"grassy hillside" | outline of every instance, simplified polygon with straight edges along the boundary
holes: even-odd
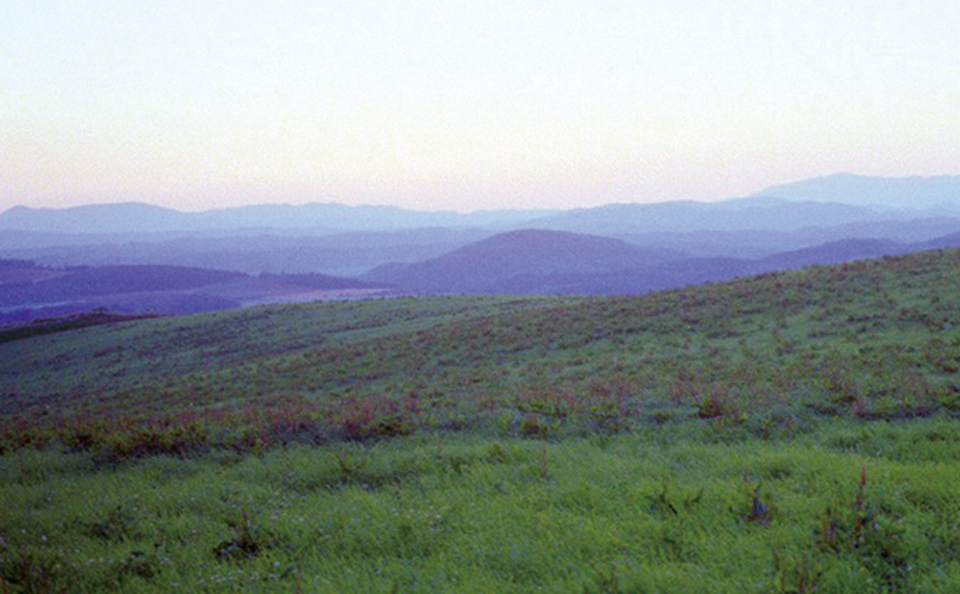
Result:
[[[285,439],[331,440],[341,437],[344,407],[374,402],[388,410],[398,406],[404,432],[457,421],[466,426],[520,419],[542,424],[541,430],[593,430],[607,412],[622,425],[658,419],[695,417],[777,428],[811,415],[898,419],[952,411],[960,405],[956,372],[960,362],[960,331],[953,326],[960,310],[956,294],[960,257],[956,251],[943,251],[774,274],[634,298],[517,298],[493,297],[401,299],[268,306],[228,312],[156,320],[47,337],[0,347],[0,373],[4,381],[5,443],[69,436],[71,426],[94,421],[122,432],[125,421],[177,429],[185,412],[202,426],[205,415],[221,415],[248,405],[271,406],[279,400],[309,411],[309,435],[285,435]],[[23,431],[9,429],[16,424],[30,425]]]
[[[951,487],[960,481],[960,435],[952,424],[960,409],[959,251],[948,250],[784,272],[632,298],[468,297],[278,305],[93,328],[0,344],[0,418],[5,509],[0,514],[0,574],[13,591],[189,590],[222,592],[239,585],[264,591],[724,591],[775,592],[954,591],[960,586],[960,518]]]

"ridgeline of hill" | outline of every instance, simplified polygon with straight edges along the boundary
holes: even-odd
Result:
[[[761,192],[756,196],[775,196],[790,200],[834,202],[841,202],[855,206],[903,210],[908,209],[956,209],[955,205],[960,192],[960,176],[943,175],[926,177],[919,176],[901,177],[879,177],[863,176],[846,173],[829,175],[771,187]]]
[[[386,265],[360,277],[368,282],[413,288],[424,294],[486,293],[491,294],[569,292],[541,280],[559,274],[585,277],[630,269],[669,266],[669,262],[684,259],[685,254],[671,250],[639,247],[612,238],[557,231],[535,230],[521,230],[496,235],[425,262],[403,265]],[[526,290],[516,289],[525,286]]]

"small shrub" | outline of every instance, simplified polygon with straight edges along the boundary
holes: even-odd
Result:
[[[587,395],[578,401],[578,407],[592,423],[593,429],[612,434],[620,434],[627,426],[627,422],[632,416],[632,402],[630,396],[630,387],[624,380],[615,380],[610,382],[594,379],[589,383]]]
[[[646,495],[649,502],[648,510],[653,514],[657,514],[663,516],[675,516],[679,515],[681,511],[688,512],[698,505],[702,500],[704,493],[703,489],[698,490],[695,494],[688,493],[684,494],[680,499],[675,499],[670,496],[670,484],[668,480],[664,479],[661,483],[661,488],[659,492],[653,495]]]
[[[728,391],[722,386],[710,386],[704,395],[700,396],[697,400],[697,416],[702,419],[709,419],[724,424],[740,424],[744,419],[744,415],[740,409],[736,391]]]
[[[411,433],[415,427],[414,418],[419,411],[416,399],[398,402],[384,396],[373,396],[362,398],[358,397],[350,398],[338,404],[331,414],[333,426],[337,428],[345,439],[355,441],[376,438],[388,438]]]
[[[240,521],[234,525],[234,536],[219,543],[213,550],[214,555],[221,561],[241,561],[251,559],[263,553],[269,546],[269,541],[258,527],[252,520],[247,510],[242,509]]]
[[[832,566],[840,567],[842,573],[847,574],[851,566],[865,569],[881,591],[892,592],[909,591],[910,563],[902,527],[881,511],[881,506],[867,499],[867,475],[865,467],[861,467],[858,490],[850,507],[827,507],[817,521],[811,550],[792,565],[783,565],[775,556],[775,569],[779,572],[780,592],[804,592],[816,590],[827,577]]]
[[[342,481],[347,482],[355,481],[364,474],[369,464],[370,459],[366,452],[355,453],[351,450],[342,450],[337,453],[337,466],[340,477]]]
[[[134,515],[119,505],[108,511],[101,520],[90,523],[87,528],[87,533],[94,538],[115,542],[122,542],[135,536],[136,532],[136,521]]]
[[[748,496],[749,502],[744,513],[740,516],[742,520],[750,524],[762,526],[768,526],[772,517],[772,513],[768,504],[763,502],[761,495],[761,486],[759,483]],[[744,482],[745,486],[749,487],[749,483],[745,478]]]
[[[520,422],[520,432],[522,436],[534,438],[547,436],[550,432],[550,427],[543,421],[538,413],[531,411],[523,415]]]
[[[156,553],[149,554],[141,550],[133,550],[128,557],[121,562],[118,569],[122,576],[147,580],[151,580],[157,577],[161,574],[161,562]]]

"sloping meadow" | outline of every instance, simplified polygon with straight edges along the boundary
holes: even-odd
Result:
[[[224,591],[238,586],[269,591],[672,591],[683,590],[773,592],[956,591],[960,577],[960,519],[950,487],[960,483],[960,435],[953,423],[960,406],[960,252],[948,250],[773,274],[636,297],[436,297],[266,306],[223,313],[147,320],[37,337],[0,345],[0,444],[5,507],[0,515],[0,576],[8,591]]]

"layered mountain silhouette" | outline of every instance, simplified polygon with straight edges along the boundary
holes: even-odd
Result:
[[[202,311],[265,302],[376,294],[538,293],[634,294],[780,269],[960,246],[960,175],[925,178],[872,178],[842,174],[771,187],[750,197],[720,201],[617,204],[565,211],[509,210],[471,213],[414,211],[391,206],[349,206],[337,204],[257,205],[189,213],[140,203],[101,204],[62,209],[16,207],[0,214],[0,257],[9,261],[0,271],[0,318],[29,310],[34,317],[59,308],[105,307],[125,312],[151,309],[160,312]],[[17,271],[11,260],[25,262]]]
[[[124,266],[59,268],[43,267],[24,260],[0,260],[0,325],[99,309],[121,312],[194,313],[264,303],[399,295],[522,294],[632,295],[778,270],[906,253],[919,250],[960,247],[960,232],[913,244],[881,239],[848,239],[759,258],[697,257],[675,250],[641,247],[611,238],[558,231],[524,230],[498,234],[439,256],[411,264],[395,263],[380,266],[357,278],[343,278],[320,274],[262,274],[254,276],[242,273],[172,266]]]
[[[449,211],[422,212],[391,206],[351,206],[325,203],[252,205],[197,212],[185,212],[139,203],[98,204],[59,209],[17,206],[0,214],[0,230],[40,233],[90,234],[223,233],[271,230],[281,232],[315,235],[348,231],[379,231],[438,227],[453,228],[483,228],[501,231],[530,228],[562,230],[605,235],[628,233],[758,229],[785,230],[888,219],[892,217],[953,216],[960,213],[960,176],[889,178],[838,174],[768,188],[750,197],[712,202],[683,201],[637,204],[610,204],[600,207],[562,211],[528,210],[484,211],[466,214]]]
[[[861,239],[847,239],[831,242],[817,246],[778,254],[763,258],[762,262],[776,268],[795,268],[810,265],[832,264],[860,259],[866,259],[903,254],[912,251],[916,251],[915,246],[886,239]]]
[[[644,248],[609,238],[564,232],[536,230],[526,230],[500,234],[433,259],[413,264],[388,264],[373,270],[360,278],[373,284],[392,285],[403,290],[423,294],[468,294],[472,293],[541,294],[627,295],[716,281],[777,270],[900,254],[927,248],[960,247],[960,234],[945,236],[929,244],[906,244],[884,239],[854,239],[831,242],[816,247],[786,252],[762,258],[696,257],[678,251],[659,248]]]
[[[841,204],[828,204],[813,202],[795,202],[774,198],[759,197],[708,203],[688,201],[645,204],[613,204],[596,208],[575,210],[534,221],[531,227],[605,235],[618,235],[662,232],[739,231],[747,230],[792,231],[809,227],[821,226],[827,220],[833,225],[883,220],[883,215],[869,209]]]

